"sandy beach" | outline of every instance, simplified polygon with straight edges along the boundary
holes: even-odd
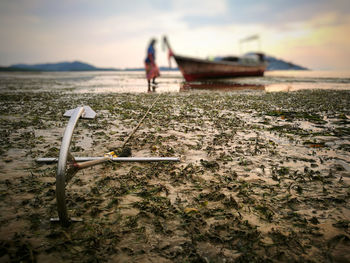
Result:
[[[0,97],[0,262],[247,262],[350,262],[350,187],[350,90],[302,90],[291,92],[266,92],[261,90],[180,92],[162,93],[153,109],[128,144],[132,151],[132,156],[159,156],[180,157],[180,163],[108,163],[80,171],[66,186],[67,203],[69,215],[84,220],[66,227],[50,222],[50,217],[57,217],[55,190],[56,165],[39,164],[34,161],[40,157],[57,157],[67,120],[63,115],[66,110],[87,104],[98,114],[94,120],[79,120],[70,149],[74,156],[101,156],[110,150],[119,149],[126,138],[158,95],[154,93],[75,92],[77,87],[61,88],[60,82],[49,82],[43,78],[22,85],[3,79]],[[178,87],[181,80],[176,78],[168,86]]]

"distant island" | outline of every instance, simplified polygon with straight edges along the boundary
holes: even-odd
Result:
[[[75,62],[62,62],[56,63],[34,64],[15,64],[8,67],[0,67],[0,70],[5,71],[114,71],[117,69],[111,68],[98,68],[90,64],[78,61],[73,61]]]
[[[124,69],[112,68],[99,68],[87,63],[76,61],[72,62],[49,63],[41,64],[16,64],[6,67],[0,67],[0,71],[25,71],[52,72],[56,71],[60,72],[83,71],[143,71],[145,68],[128,68]],[[305,67],[270,56],[266,56],[268,63],[267,70],[307,70],[307,68]],[[167,70],[179,70],[176,68],[160,67],[160,70],[166,71]]]
[[[266,58],[268,65],[267,69],[268,71],[275,70],[308,70],[308,68],[295,64],[291,62],[283,61],[285,60],[274,58],[276,57],[268,56],[267,54]]]

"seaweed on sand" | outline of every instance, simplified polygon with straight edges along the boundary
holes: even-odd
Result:
[[[154,94],[79,94],[72,91],[32,92],[28,89],[15,92],[3,91],[0,97],[0,172],[0,259],[16,261],[43,261],[48,258],[52,261],[111,261],[240,262],[279,262],[283,261],[308,262],[325,262],[348,259],[343,252],[349,250],[349,170],[345,160],[349,160],[348,141],[350,91],[303,91],[292,93],[246,93],[242,92],[162,94],[156,106],[129,145],[134,156],[149,156],[168,155],[181,157],[181,163],[125,164],[108,164],[80,171],[67,186],[67,203],[70,215],[81,217],[83,221],[65,228],[49,222],[49,217],[56,217],[55,184],[55,165],[46,166],[34,164],[33,159],[44,156],[57,156],[66,119],[61,116],[67,106],[90,105],[98,114],[96,120],[80,122],[73,140],[76,151],[87,156],[101,155],[110,149],[118,148],[144,111],[155,98]],[[0,80],[4,86],[7,80]],[[308,122],[304,127],[300,122]]]

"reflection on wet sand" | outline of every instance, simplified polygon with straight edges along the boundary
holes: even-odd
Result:
[[[196,82],[184,82],[180,72],[176,71],[165,71],[161,73],[156,90],[157,93],[172,93],[181,91],[196,90],[230,91],[255,90],[270,92],[285,92],[309,89],[350,90],[350,73],[324,72],[317,71],[307,72],[296,71],[286,72],[276,71],[266,72],[265,76],[261,77],[252,77],[224,79]],[[145,78],[144,72],[138,71],[134,72],[123,71],[119,72],[37,72],[23,73],[25,72],[0,73],[0,92],[49,92],[53,90],[71,93],[89,94],[94,93],[143,93],[147,92],[147,82]]]
[[[204,90],[227,91],[231,91],[248,90],[264,90],[266,86],[262,85],[250,84],[230,83],[224,82],[217,81],[219,82],[185,82],[180,84],[180,91],[188,91],[193,89]]]
[[[350,85],[346,83],[331,83],[333,84],[327,83],[278,83],[274,84],[270,84],[265,86],[265,91],[268,92],[291,92],[301,90],[317,90],[315,89],[322,90],[330,90],[328,89],[335,90],[348,90],[350,87]]]
[[[252,90],[270,92],[291,92],[301,90],[311,90],[320,89],[327,90],[325,89],[341,90],[345,90],[349,89],[349,84],[339,83],[331,85],[328,83],[287,83],[265,84],[266,85],[258,84],[246,84],[231,82],[217,82],[185,82],[179,84],[180,90],[181,91],[201,90],[229,92],[234,91]]]

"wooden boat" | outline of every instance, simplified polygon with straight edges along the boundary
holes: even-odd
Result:
[[[206,79],[221,78],[226,78],[248,76],[263,76],[265,70],[267,66],[264,54],[260,53],[250,53],[246,55],[239,57],[224,57],[218,60],[210,60],[195,58],[184,56],[178,55],[173,52],[168,41],[166,37],[164,37],[164,44],[168,47],[169,53],[169,58],[173,56],[182,74],[186,81],[193,81]]]

